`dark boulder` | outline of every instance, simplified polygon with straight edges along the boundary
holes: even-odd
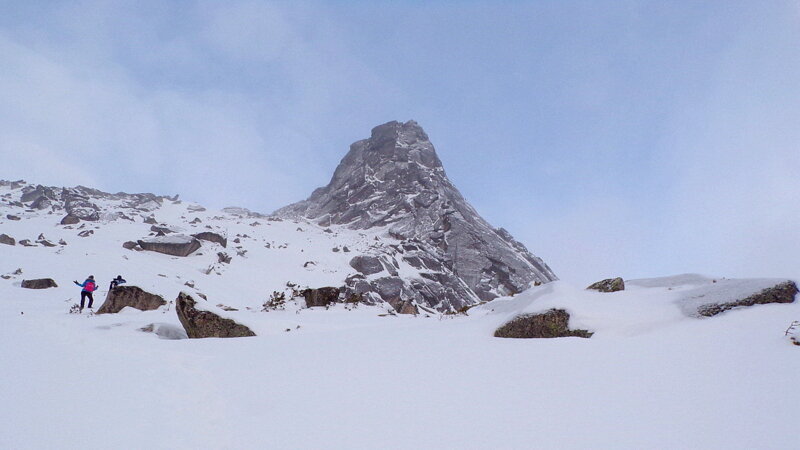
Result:
[[[175,235],[167,237],[159,237],[143,240],[138,240],[137,243],[143,250],[152,251],[169,255],[183,257],[187,256],[201,248],[200,242],[196,239],[181,235]]]
[[[192,236],[198,239],[213,242],[220,244],[223,248],[227,248],[227,238],[219,234],[212,232],[203,232],[192,235]]]
[[[161,233],[161,235],[163,235],[167,234],[174,233],[174,231],[167,227],[162,227],[154,225],[151,225],[150,230],[157,233]]]
[[[60,221],[61,225],[69,225],[76,224],[80,222],[80,220],[77,216],[69,214],[68,214]]]
[[[368,275],[379,273],[383,271],[384,267],[380,259],[376,256],[364,255],[360,255],[353,257],[349,263],[351,267],[361,273]]]
[[[5,217],[9,220],[16,221],[18,221],[22,219],[18,216],[13,215],[9,214]]]
[[[781,303],[790,303],[794,302],[798,289],[797,285],[792,281],[787,280],[772,287],[764,289],[759,292],[741,299],[727,302],[706,304],[698,307],[697,312],[700,316],[710,317],[734,308],[752,306],[758,304]]]
[[[202,338],[217,337],[221,338],[236,337],[256,336],[248,327],[237,323],[231,319],[223,318],[212,312],[197,308],[197,301],[187,294],[181,291],[176,301],[176,308],[178,317],[186,332],[189,338]]]
[[[109,291],[102,306],[98,309],[97,314],[112,313],[118,313],[125,307],[131,307],[142,311],[155,310],[167,303],[161,296],[149,293],[136,286],[118,286]]]
[[[49,288],[58,287],[58,286],[54,280],[50,278],[42,278],[44,279],[24,280],[22,281],[21,286],[22,288],[33,289],[45,289]]]
[[[321,287],[323,288],[311,289],[307,289],[302,292],[303,297],[305,298],[307,307],[312,307],[325,306],[337,302],[339,298],[340,289],[335,287]]]
[[[41,210],[49,208],[52,206],[52,201],[48,198],[44,196],[41,196],[35,200],[30,206],[33,209]]]
[[[543,313],[535,314],[525,314],[516,317],[496,330],[494,334],[495,337],[510,338],[550,338],[576,336],[577,337],[587,338],[591,337],[593,333],[586,330],[569,330],[569,315],[565,310],[559,309],[552,309]]]
[[[122,244],[123,248],[130,250],[134,250],[138,245],[136,242],[132,241],[127,241]]]
[[[0,234],[0,244],[13,245],[11,246],[16,245],[16,240],[13,238],[5,234]]]
[[[595,290],[608,293],[611,292],[621,291],[625,289],[624,281],[621,277],[606,279],[593,283],[585,289],[591,290]]]
[[[19,241],[19,244],[26,247],[32,247],[37,246],[31,242],[32,241],[28,239],[24,239]]]

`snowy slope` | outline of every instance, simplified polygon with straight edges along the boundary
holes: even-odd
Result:
[[[285,311],[260,312],[271,291],[287,289],[286,281],[315,287],[331,284],[354,272],[348,263],[353,253],[392,243],[383,235],[323,228],[303,221],[274,221],[200,209],[190,203],[165,201],[134,218],[82,223],[69,228],[59,224],[62,215],[5,205],[0,208],[0,233],[35,241],[40,233],[53,243],[63,239],[68,245],[52,247],[0,246],[0,292],[0,399],[0,448],[596,448],[794,448],[797,441],[799,351],[782,334],[792,320],[800,320],[800,304],[761,305],[701,319],[688,315],[683,305],[703,288],[709,296],[723,295],[721,289],[743,293],[760,289],[765,280],[725,280],[694,276],[628,281],[628,290],[607,295],[556,281],[470,309],[469,315],[387,315],[388,305],[305,309],[301,301],[291,302]],[[181,290],[205,293],[212,305],[222,304],[240,309],[223,313],[252,328],[258,337],[234,339],[168,340],[138,330],[151,323],[179,326],[173,304],[149,313],[130,310],[111,315],[67,314],[80,295],[72,280],[81,281],[91,273],[100,281],[96,309],[101,303],[111,278],[121,273],[130,283],[172,301]],[[570,311],[572,327],[596,331],[591,339],[516,340],[492,338],[494,329],[519,313],[545,311],[554,306]],[[211,230],[227,234],[228,248],[204,241],[200,251],[184,258],[124,249],[121,243],[150,235],[150,226],[141,220],[152,213],[160,223],[188,234]],[[32,291],[18,286],[22,279],[54,278],[60,287]],[[218,264],[217,251],[233,256],[230,264]],[[79,237],[87,228],[95,233]]]

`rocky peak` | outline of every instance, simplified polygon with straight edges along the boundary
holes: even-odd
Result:
[[[533,281],[546,282],[557,279],[549,268],[504,230],[492,228],[464,198],[447,177],[433,146],[424,130],[414,121],[402,122],[392,121],[373,128],[370,138],[355,142],[337,168],[329,184],[314,191],[308,199],[280,209],[273,214],[279,217],[312,220],[323,226],[338,224],[354,229],[385,228],[388,234],[414,249],[411,253],[382,255],[383,259],[403,258],[417,265],[423,278],[405,281],[409,283],[405,291],[395,282],[382,284],[393,286],[392,301],[407,301],[414,296],[419,303],[442,309],[453,309],[523,290]],[[369,289],[362,280],[358,289],[362,294]],[[439,294],[425,296],[434,290]]]

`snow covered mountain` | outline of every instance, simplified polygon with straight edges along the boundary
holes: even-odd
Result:
[[[731,280],[693,275],[625,281],[624,291],[599,292],[554,281],[453,314],[369,301],[343,297],[322,307],[310,307],[308,298],[293,295],[305,287],[336,286],[366,270],[365,281],[390,273],[383,260],[393,249],[399,278],[412,281],[425,272],[407,262],[409,238],[391,236],[387,230],[401,221],[353,229],[353,223],[321,223],[302,215],[266,216],[235,207],[216,212],[174,197],[104,193],[88,188],[50,188],[19,182],[0,182],[0,387],[0,396],[7,406],[0,413],[0,448],[374,448],[421,449],[430,448],[791,448],[796,443],[799,349],[786,327],[800,318],[795,284],[783,279]],[[119,304],[108,314],[72,313],[81,291],[71,283],[92,274],[100,281],[94,309],[110,299],[108,282],[118,274],[129,280],[126,285],[158,298],[151,310]],[[191,339],[176,311],[184,296],[191,295],[202,310],[246,326],[256,337],[229,339]],[[562,311],[563,326],[592,338],[502,339],[493,337],[499,328],[517,320],[544,316],[550,311]],[[41,289],[23,288],[38,279],[47,279]],[[376,254],[381,266],[371,265]]]
[[[336,170],[329,184],[314,191],[308,199],[280,209],[274,213],[276,217],[310,220],[324,227],[338,225],[354,230],[385,231],[386,235],[398,241],[392,245],[375,248],[359,265],[360,275],[348,278],[346,291],[399,305],[413,303],[441,310],[452,310],[525,290],[532,282],[545,283],[557,279],[550,268],[539,258],[533,255],[504,229],[496,229],[489,225],[464,198],[448,178],[431,142],[421,127],[414,120],[403,123],[393,121],[373,128],[370,138],[355,142]],[[401,264],[409,265],[418,272],[418,276],[402,276],[398,271]]]

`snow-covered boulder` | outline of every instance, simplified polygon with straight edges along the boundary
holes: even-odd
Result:
[[[207,301],[200,304],[189,295],[181,291],[176,301],[176,308],[178,317],[186,332],[189,338],[201,338],[218,337],[222,338],[235,337],[247,337],[256,335],[249,328],[236,322],[231,319],[225,318],[209,310],[210,306]]]
[[[143,250],[153,251],[174,256],[178,256],[185,257],[198,250],[201,246],[200,242],[192,237],[183,235],[170,235],[140,240],[136,241]]]
[[[572,330],[569,327],[569,321],[570,315],[564,309],[551,309],[543,313],[533,314],[524,314],[516,317],[496,330],[494,334],[495,337],[510,338],[546,338],[567,337],[572,336],[586,338],[591,337],[593,333],[589,331],[580,329]]]
[[[152,323],[139,329],[139,331],[156,334],[161,339],[173,340],[188,339],[188,335],[184,329],[176,325],[164,323]]]
[[[596,290],[600,292],[605,292],[609,293],[612,292],[621,291],[625,289],[625,285],[623,279],[619,277],[615,278],[605,279],[594,283],[587,287],[588,290]]]
[[[777,283],[773,281],[767,282],[768,286],[755,280],[723,280],[709,288],[701,288],[690,292],[690,296],[683,301],[684,310],[688,310],[693,315],[710,317],[731,309],[769,303],[792,303],[798,291],[796,284],[789,280]]]
[[[98,309],[97,314],[112,313],[119,313],[124,307],[129,307],[137,309],[141,311],[155,310],[167,303],[161,296],[149,293],[136,286],[118,286],[108,292],[104,304]]]
[[[50,278],[42,278],[44,279],[23,280],[21,284],[21,288],[34,289],[45,289],[49,288],[58,287],[58,286],[54,280]]]

